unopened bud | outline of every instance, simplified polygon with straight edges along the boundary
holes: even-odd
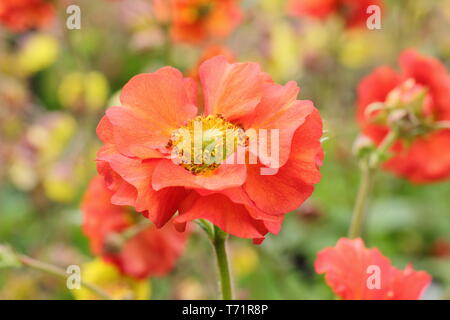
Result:
[[[368,137],[364,135],[359,135],[355,141],[353,147],[353,152],[358,159],[361,159],[372,153],[375,149],[376,147],[372,140]]]

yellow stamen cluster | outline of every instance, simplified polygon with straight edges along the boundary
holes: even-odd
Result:
[[[247,142],[247,138],[242,128],[227,121],[221,115],[210,115],[208,116],[199,116],[191,120],[184,126],[172,132],[171,138],[168,147],[172,147],[172,156],[184,168],[194,174],[205,174],[211,172],[219,167],[221,163],[236,151],[238,146],[245,147]]]

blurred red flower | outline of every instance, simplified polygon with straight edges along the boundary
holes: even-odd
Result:
[[[342,238],[337,242],[336,247],[326,248],[319,252],[315,265],[316,272],[320,274],[325,274],[326,283],[330,286],[336,295],[345,300],[415,300],[420,299],[424,291],[431,282],[431,277],[426,271],[414,271],[409,264],[404,270],[400,270],[391,265],[390,261],[380,253],[377,248],[371,249],[366,249],[363,242],[360,238],[351,240],[346,238]],[[376,286],[377,279],[372,282],[372,277],[379,277],[379,287]]]
[[[137,214],[133,215],[128,207],[111,204],[111,197],[113,193],[106,187],[106,183],[102,177],[98,176],[92,180],[84,198],[82,206],[83,216],[83,231],[90,240],[91,249],[94,254],[102,256],[105,261],[115,264],[123,274],[136,278],[141,279],[151,276],[163,276],[172,270],[177,260],[184,250],[187,238],[189,232],[177,232],[171,222],[160,230],[151,225],[142,229],[136,230],[136,233],[121,241],[121,233],[136,225]]]
[[[241,22],[243,15],[238,3],[241,0],[152,0],[156,18],[164,23],[169,23],[173,40],[181,42],[196,43],[206,40],[209,38],[222,37],[229,35],[234,28]]]
[[[295,16],[304,17],[310,17],[322,20],[324,20],[335,14],[341,16],[345,22],[347,28],[361,27],[365,26],[367,20],[370,15],[367,11],[367,8],[372,5],[377,5],[382,9],[384,8],[384,4],[382,0],[290,0],[288,8],[290,13]]]
[[[9,29],[14,32],[23,32],[35,28],[41,28],[47,26],[51,21],[55,14],[53,5],[49,1],[43,0],[2,0],[0,3],[0,23]]]
[[[391,129],[392,125],[401,125],[404,132],[403,137],[397,141],[391,150],[394,156],[385,163],[384,167],[388,170],[415,183],[427,183],[447,179],[450,175],[450,131],[445,125],[439,128],[439,124],[449,124],[450,118],[450,77],[443,64],[433,58],[425,57],[410,48],[400,55],[399,62],[402,72],[397,72],[388,66],[379,67],[361,81],[358,88],[358,103],[357,118],[364,134],[372,139],[378,146]],[[381,103],[385,105],[384,110],[390,110],[386,121],[379,121],[382,110],[375,112],[369,112],[374,103]]]
[[[153,73],[136,75],[123,87],[120,99],[122,106],[109,107],[96,132],[105,144],[97,155],[98,172],[106,178],[109,189],[115,191],[111,201],[118,205],[132,205],[140,212],[147,212],[149,219],[159,227],[163,226],[178,210],[180,214],[174,221],[181,230],[186,222],[196,219],[206,219],[232,235],[261,242],[267,232],[277,233],[280,229],[284,214],[299,207],[313,192],[314,186],[320,179],[319,167],[323,157],[320,139],[322,134],[322,119],[310,100],[297,100],[299,89],[294,81],[283,86],[275,84],[268,75],[262,72],[256,63],[228,63],[225,57],[219,56],[206,61],[201,65],[199,72],[204,100],[204,115],[197,116],[197,90],[195,81],[185,77],[177,70],[168,66]],[[261,151],[257,154],[247,146],[249,129],[279,130],[279,164],[272,161]],[[201,124],[200,147],[200,158],[193,159],[194,163],[179,162],[187,155],[192,159],[191,143],[185,153],[184,139],[195,140],[194,129],[197,124]],[[257,160],[257,164],[242,163],[225,163],[225,153],[235,157],[237,148],[244,148],[247,156]],[[225,147],[225,152],[220,160],[212,164],[205,160],[207,150],[216,150]],[[261,175],[261,170],[269,166],[275,171],[273,175]],[[261,138],[260,150],[267,148]],[[191,136],[182,138],[183,132]]]

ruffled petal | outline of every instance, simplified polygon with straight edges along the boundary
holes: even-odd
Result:
[[[363,78],[359,84],[357,89],[358,95],[358,103],[357,118],[360,124],[364,125],[368,119],[365,114],[366,107],[372,103],[377,102],[385,102],[387,95],[401,83],[401,76],[393,69],[387,66],[383,66],[376,69],[369,75]]]
[[[165,159],[159,161],[153,175],[152,185],[155,190],[159,190],[168,187],[173,187],[177,186],[196,189],[219,190],[241,186],[245,182],[246,176],[246,166],[237,164],[223,164],[217,169],[211,173],[195,175],[182,167],[173,163],[171,160]]]
[[[260,103],[256,107],[255,111],[252,115],[241,121],[246,128],[249,127],[247,131],[254,130],[254,134],[261,138],[258,142],[258,155],[261,163],[272,168],[277,168],[283,166],[288,159],[291,149],[291,143],[295,132],[304,122],[307,116],[311,114],[315,109],[311,101],[301,100],[296,100],[300,90],[295,82],[290,82],[284,86],[273,84],[266,84],[264,87],[264,93]],[[279,154],[277,162],[270,159],[271,154],[272,130],[277,130],[279,147],[277,149]],[[262,139],[260,129],[265,129],[267,133],[267,139]],[[260,152],[261,148],[266,152]]]
[[[262,93],[263,76],[257,63],[238,63],[230,64],[224,56],[217,56],[206,61],[199,67],[199,74],[203,88],[205,103],[205,111],[206,115],[213,114],[222,114],[227,120],[232,121],[244,116],[252,112],[261,99]]]
[[[314,189],[313,185],[320,181],[320,174],[319,167],[321,160],[322,152],[320,140],[322,133],[322,122],[318,111],[314,111],[307,118],[305,122],[296,132],[292,143],[292,149],[289,160],[273,175],[261,175],[262,165],[247,165],[247,178],[244,188],[252,201],[263,211],[270,214],[282,214],[293,210],[299,207],[312,193]]]
[[[431,283],[432,279],[428,273],[424,271],[415,271],[409,263],[405,269],[406,270],[396,270],[395,274],[395,278],[393,281],[393,291],[395,294],[395,300],[417,300],[421,298],[424,292]]]
[[[115,143],[119,151],[125,155],[143,158],[151,158],[150,149],[163,149],[167,145],[172,131],[182,125],[197,114],[197,109],[195,105],[195,90],[193,81],[185,79],[179,71],[170,67],[165,67],[153,73],[136,75],[126,84],[122,90],[120,98],[122,107],[113,107],[107,110],[107,116],[113,126]]]
[[[224,231],[235,236],[243,238],[257,239],[262,240],[268,231],[265,225],[262,221],[256,220],[251,217],[244,205],[234,203],[228,198],[221,194],[214,194],[207,196],[191,195],[191,199],[188,199],[189,205],[185,205],[181,207],[179,216],[175,218],[174,223],[182,225],[189,221],[197,219],[206,219]]]
[[[150,276],[164,276],[174,268],[176,262],[183,252],[186,244],[189,232],[179,232],[175,230],[172,223],[168,223],[167,225],[160,229],[151,226],[128,241],[116,259],[119,258],[119,267],[122,273],[132,276],[139,279],[144,279]]]
[[[109,188],[115,192],[111,200],[117,205],[132,205],[138,212],[142,212],[158,227],[163,226],[173,215],[177,211],[177,207],[186,194],[184,188],[172,188],[162,189],[157,191],[152,188],[152,177],[154,170],[158,163],[159,159],[153,159],[145,161],[126,157],[116,151],[113,146],[107,146],[102,148],[97,156],[97,160],[99,173],[103,175],[109,184]],[[124,195],[124,191],[129,192]]]
[[[445,180],[450,176],[450,130],[442,130],[421,138],[417,138],[409,147],[401,143],[397,143],[393,150],[396,155],[385,163],[385,168],[415,183],[427,183]]]
[[[412,78],[418,83],[426,87],[431,95],[433,102],[434,111],[435,111],[439,120],[450,120],[450,77],[444,65],[436,59],[424,56],[420,54],[413,49],[409,49],[402,52],[399,59],[399,63],[404,73],[405,79]]]
[[[340,298],[347,300],[388,300],[411,299],[419,299],[424,290],[431,281],[431,277],[424,271],[415,272],[409,265],[405,270],[400,270],[392,266],[389,260],[381,254],[378,249],[367,249],[361,239],[353,239],[341,238],[338,242],[335,247],[326,248],[319,252],[315,264],[315,271],[320,274],[324,273],[326,282]],[[379,284],[375,279],[379,279]],[[368,286],[369,282],[372,286]]]

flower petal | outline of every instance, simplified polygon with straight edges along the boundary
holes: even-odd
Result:
[[[436,59],[430,57],[426,57],[421,55],[413,49],[409,49],[402,52],[399,59],[399,64],[401,65],[405,78],[413,78],[417,83],[426,87],[431,95],[433,100],[435,110],[440,120],[450,120],[450,77],[444,65]]]
[[[450,130],[442,130],[424,137],[416,139],[410,146],[406,146],[399,142],[394,146],[395,156],[385,163],[385,168],[415,183],[427,183],[445,180],[446,178],[450,177],[450,154],[449,150],[450,144]]]
[[[265,235],[268,231],[263,222],[253,219],[243,205],[234,203],[225,196],[220,194],[214,194],[207,196],[195,196],[195,198],[189,200],[191,205],[180,208],[180,215],[174,219],[174,223],[181,224],[197,219],[206,219],[226,232],[238,237],[256,239],[263,239]]]
[[[322,154],[320,139],[322,132],[322,122],[318,111],[314,111],[299,128],[295,134],[292,144],[292,150],[289,159],[284,166],[280,168],[276,174],[272,175],[261,175],[261,171],[262,165],[247,165],[247,178],[244,188],[257,207],[263,211],[270,214],[279,214],[291,211],[299,207],[312,193],[314,188],[313,185],[320,181],[319,161]]]
[[[261,163],[272,168],[282,167],[288,159],[291,149],[291,143],[295,132],[304,122],[307,116],[312,113],[315,109],[311,101],[301,100],[296,100],[300,89],[295,82],[290,82],[284,86],[274,84],[266,84],[264,87],[264,93],[260,103],[257,106],[253,114],[242,121],[245,127],[250,127],[250,130],[255,130],[256,136],[260,136],[259,129],[267,129],[267,139],[258,140],[259,146],[258,156]],[[270,157],[271,149],[271,138],[272,130],[278,130],[279,138],[278,142],[279,144],[278,150],[279,156],[277,161],[271,161]],[[265,148],[266,152],[260,152],[261,148]]]
[[[341,238],[338,242],[335,247],[326,248],[319,252],[315,264],[315,269],[318,274],[325,273],[325,278],[327,283],[340,298],[347,300],[389,300],[412,299],[419,299],[421,294],[431,281],[431,277],[427,273],[422,271],[416,272],[409,266],[403,271],[395,268],[387,258],[383,256],[377,248],[371,249],[367,249],[361,239],[353,239]],[[368,285],[369,281],[375,280],[376,277],[379,281],[378,286],[371,287]]]
[[[143,158],[151,158],[151,149],[161,149],[165,147],[169,140],[172,131],[182,125],[198,113],[195,104],[194,83],[190,80],[186,80],[178,70],[170,67],[165,67],[153,73],[147,74],[141,74],[134,77],[126,84],[122,90],[120,98],[122,107],[113,107],[107,110],[107,116],[113,126],[115,143],[120,152],[127,155]]]
[[[184,188],[168,188],[157,191],[152,188],[152,177],[154,170],[158,163],[159,159],[153,159],[146,161],[142,161],[138,159],[126,157],[119,153],[111,145],[108,149],[102,148],[103,152],[99,153],[97,157],[98,165],[100,164],[99,173],[106,177],[104,179],[113,181],[115,185],[110,185],[109,188],[116,192],[112,198],[115,205],[123,205],[127,200],[127,204],[132,204],[138,212],[142,212],[158,227],[163,226],[173,215],[177,210],[177,206],[186,194]],[[132,189],[127,187],[126,201],[124,199],[122,181],[135,188],[135,193],[130,194]],[[134,196],[134,203],[131,203],[130,196]]]
[[[261,99],[263,78],[259,65],[255,63],[238,63],[230,64],[224,56],[217,56],[206,61],[199,67],[199,73],[204,93],[206,115],[213,114],[222,114],[227,120],[232,121],[252,112]]]
[[[363,124],[368,120],[365,114],[366,107],[372,103],[377,102],[384,102],[389,92],[399,85],[401,81],[401,77],[391,68],[387,66],[383,66],[376,69],[369,75],[362,79],[358,87],[358,103],[357,118],[360,123]]]
[[[173,163],[171,160],[166,159],[162,159],[158,164],[153,174],[152,185],[155,190],[159,190],[163,188],[179,186],[196,189],[196,188],[210,190],[221,190],[240,186],[245,182],[246,176],[246,169],[245,165],[233,165],[223,164],[217,169],[211,173],[195,175],[182,167]]]

